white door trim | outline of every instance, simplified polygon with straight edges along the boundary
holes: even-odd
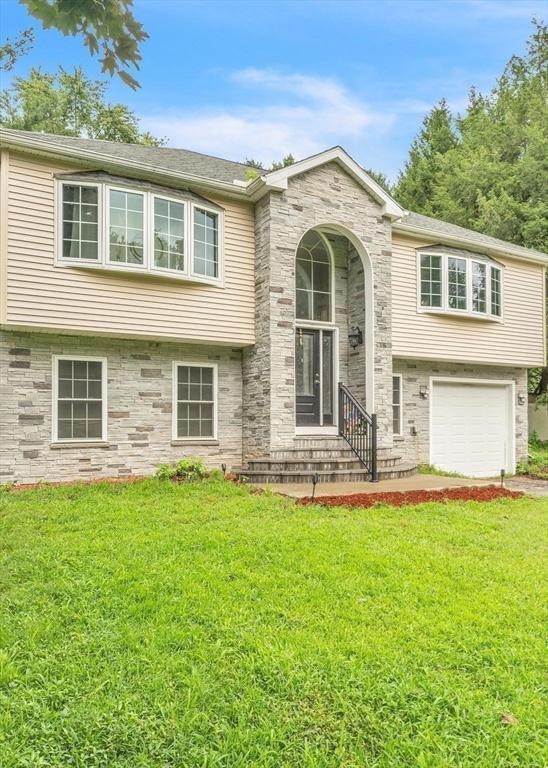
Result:
[[[311,321],[306,321],[300,320],[296,322],[294,330],[294,341],[298,329],[306,330],[333,332],[333,363],[332,378],[333,400],[333,425],[307,426],[299,426],[295,425],[295,436],[310,435],[338,435],[338,393],[339,371],[339,328],[335,325],[326,323],[322,324]],[[295,355],[294,360],[294,370],[295,392],[294,396],[296,409],[296,367],[297,363]],[[322,346],[320,342],[320,372],[322,369]],[[320,391],[320,403],[323,399],[322,395],[323,386]],[[321,384],[323,384],[321,376]]]
[[[435,382],[446,383],[486,386],[497,386],[506,388],[508,396],[508,443],[509,449],[506,458],[506,465],[505,469],[507,473],[514,474],[516,467],[516,446],[515,423],[515,381],[511,380],[491,379],[480,379],[471,377],[430,376],[429,382],[429,464],[433,464],[432,445],[434,387]]]

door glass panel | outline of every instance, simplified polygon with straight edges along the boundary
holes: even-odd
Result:
[[[313,359],[314,349],[314,335],[301,331],[297,331],[296,338],[296,385],[297,395],[313,396],[314,392],[314,363]]]
[[[333,424],[333,333],[324,331],[322,333],[322,398],[323,420],[323,424]]]

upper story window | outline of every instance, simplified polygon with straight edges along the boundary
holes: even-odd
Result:
[[[332,322],[332,291],[331,258],[328,246],[323,236],[316,231],[312,230],[304,235],[297,249],[296,266],[296,317],[299,319],[328,322]]]
[[[177,277],[198,282],[220,283],[222,276],[222,215],[220,211],[190,200],[173,198],[147,190],[128,189],[107,183],[60,181],[60,230],[58,250],[58,263],[77,265],[96,266],[106,269],[119,269]]]
[[[423,311],[430,311],[438,313],[460,314],[473,317],[500,318],[502,314],[502,269],[489,259],[458,251],[456,256],[453,249],[442,248],[437,253],[432,246],[432,251],[418,253],[419,308]]]
[[[69,259],[97,260],[99,251],[99,193],[97,187],[80,185],[64,184],[63,189],[62,214],[63,245],[62,256]]]
[[[184,272],[185,268],[185,207],[183,203],[155,196],[154,203],[154,266],[160,269],[170,269]]]
[[[144,195],[139,193],[132,193],[115,189],[109,189],[108,217],[109,243],[108,260],[112,262],[137,265],[144,265]]]

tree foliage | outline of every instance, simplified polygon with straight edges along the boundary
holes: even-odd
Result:
[[[534,22],[534,29],[529,39],[525,56],[512,56],[490,94],[483,95],[472,89],[464,115],[453,116],[444,100],[427,115],[410,151],[408,160],[394,190],[397,200],[411,210],[429,215],[521,245],[543,251],[548,249],[548,28],[540,22]],[[540,395],[548,392],[548,370],[537,369],[530,372],[530,391]]]
[[[44,73],[39,69],[32,69],[27,78],[15,77],[11,87],[0,94],[0,124],[8,128],[131,143],[137,143],[155,146],[163,143],[147,132],[140,132],[136,115],[125,105],[108,103],[105,99],[107,83],[88,78],[80,67],[69,72],[60,67],[55,74]]]
[[[411,210],[430,215],[522,245],[543,250],[547,249],[548,187],[546,183],[548,168],[548,32],[546,26],[536,22],[525,57],[511,57],[490,95],[483,95],[472,89],[466,111],[462,116],[453,116],[444,100],[436,106],[425,119],[421,129],[411,148],[408,160],[395,188],[397,200]]]
[[[31,27],[20,32],[15,39],[10,38],[6,38],[4,42],[0,45],[0,70],[9,71],[14,67],[18,59],[32,48],[34,41],[34,32]]]
[[[128,65],[138,68],[141,60],[140,44],[149,37],[143,27],[135,18],[132,12],[133,0],[19,0],[27,9],[30,15],[39,20],[45,29],[54,28],[65,35],[81,36],[91,55],[100,55],[99,60],[103,71],[111,75],[116,74],[133,90],[139,87],[137,80],[125,69]],[[12,68],[19,57],[28,51],[34,41],[34,34],[31,28],[20,33],[15,41],[8,39],[0,45],[0,67],[5,70]]]

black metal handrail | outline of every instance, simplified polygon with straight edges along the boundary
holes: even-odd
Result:
[[[370,482],[377,482],[377,421],[376,414],[369,414],[353,394],[343,383],[339,382],[339,433],[345,440],[364,467],[370,473]]]

